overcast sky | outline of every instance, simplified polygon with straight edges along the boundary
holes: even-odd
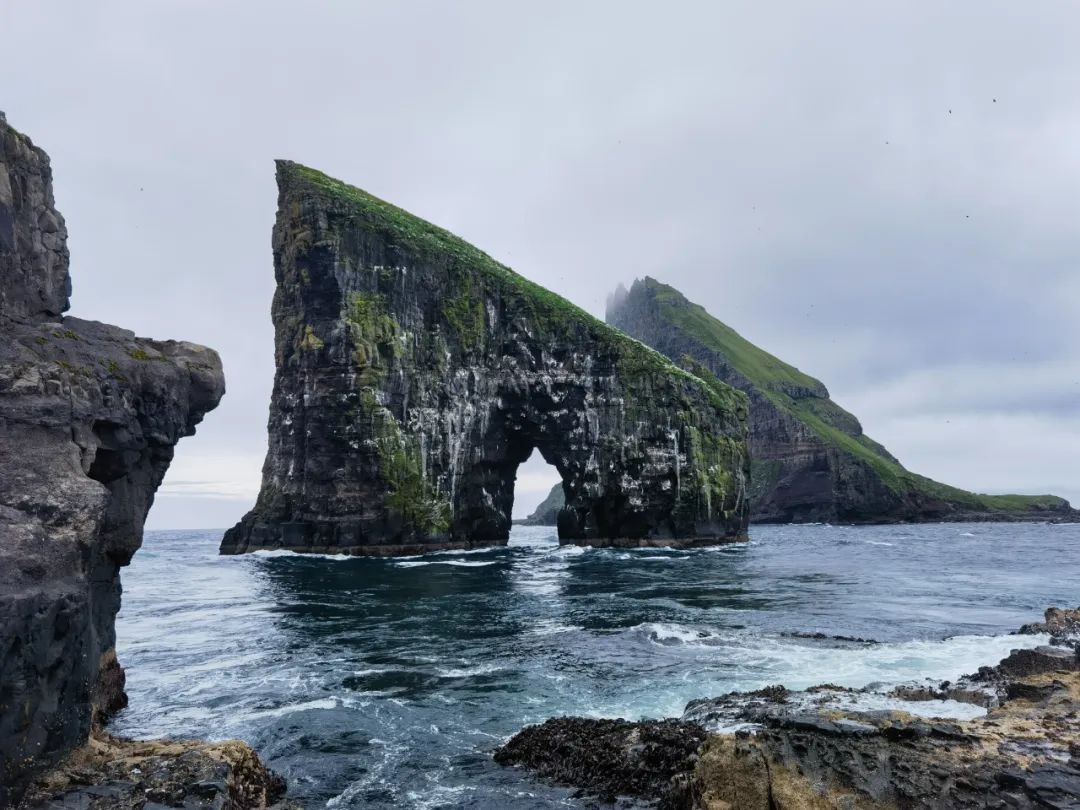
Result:
[[[149,528],[225,527],[242,516],[257,492],[273,372],[271,227],[276,204],[272,159],[284,156],[320,168],[452,230],[531,278],[602,317],[605,295],[617,284],[647,274],[672,284],[753,341],[826,382],[835,398],[911,469],[977,492],[1053,492],[1080,500],[1080,5],[1056,2],[700,2],[281,2],[45,0],[3,3],[0,110],[52,155],[57,202],[70,228],[75,315],[113,322],[151,337],[187,339],[217,348],[225,362],[228,394],[192,439],[183,440],[149,519]],[[532,465],[519,484],[517,513],[530,511],[552,479]]]

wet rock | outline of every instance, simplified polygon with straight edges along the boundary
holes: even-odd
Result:
[[[285,781],[265,767],[249,747],[238,741],[211,743],[188,741],[130,741],[97,734],[86,745],[71,752],[56,766],[32,782],[17,810],[56,810],[74,808],[85,810],[147,810],[184,807],[188,810],[249,810],[272,807],[284,810],[300,807],[284,801]]]
[[[1066,763],[1080,734],[1076,714],[1080,692],[1080,676],[1073,672],[1054,684],[1043,675],[1030,676],[1016,699],[1007,699],[984,718],[967,721],[934,720],[894,711],[860,711],[841,704],[820,704],[814,713],[806,713],[806,703],[793,694],[787,703],[763,712],[748,712],[760,722],[755,734],[712,736],[704,748],[691,781],[694,807],[726,806],[756,808],[857,808],[1036,807],[1074,807],[1078,794],[1070,792],[1076,768]]]
[[[1024,700],[1039,703],[1043,702],[1061,690],[1063,685],[1059,682],[1043,683],[1030,683],[1022,681],[1007,682],[1005,689],[1007,700]]]
[[[669,806],[713,810],[857,810],[968,808],[1075,808],[1080,806],[1080,670],[1074,666],[1075,652],[1062,646],[1015,651],[998,665],[956,682],[907,686],[890,694],[825,685],[799,692],[774,687],[747,693],[733,693],[688,704],[683,719],[727,732],[710,734],[698,752],[691,776],[678,775],[665,799]],[[926,701],[953,699],[962,693],[992,695],[988,714],[968,720],[935,719]],[[578,755],[573,748],[561,749],[549,739],[540,760],[546,773],[559,773],[563,782],[585,787],[581,773],[561,761]],[[603,767],[615,770],[628,766],[620,757],[620,745],[605,748],[614,760]],[[914,697],[906,712],[895,705],[897,698]],[[520,763],[535,769],[537,759],[525,757]],[[891,708],[871,708],[885,700],[894,702]],[[634,733],[622,726],[621,735]]]
[[[495,753],[495,760],[503,765],[524,767],[538,776],[560,784],[581,788],[585,793],[612,802],[618,797],[635,797],[661,801],[661,806],[671,806],[684,787],[685,780],[696,764],[698,751],[707,736],[704,729],[695,723],[676,720],[633,722],[622,720],[597,720],[581,718],[557,718],[523,729]]]
[[[1043,646],[1038,648],[1013,650],[1008,657],[1000,662],[997,670],[1006,677],[1022,677],[1052,672],[1080,671],[1080,653],[1068,648],[1049,646]]]
[[[299,551],[385,555],[498,544],[508,541],[516,469],[536,449],[559,470],[566,498],[557,519],[560,542],[636,546],[708,544],[745,537],[749,470],[745,397],[704,370],[694,375],[498,263],[469,244],[395,207],[304,166],[278,162],[278,217],[274,228],[276,373],[262,486],[255,508],[222,539],[222,554],[283,547]]]
[[[1047,634],[1051,636],[1052,643],[1080,648],[1080,608],[1073,609],[1052,607],[1046,611],[1043,622],[1027,624],[1020,628],[1018,634]]]
[[[899,699],[913,702],[950,700],[988,708],[998,705],[1002,697],[1004,680],[996,667],[987,667],[982,674],[965,676],[954,683],[947,681],[938,683],[929,681],[921,684],[902,684],[892,689],[888,695]]]
[[[215,407],[225,390],[220,360],[213,350],[183,342],[146,340],[115,326],[62,316],[68,305],[70,282],[64,220],[54,208],[48,157],[22,134],[0,120],[0,807],[13,803],[29,777],[87,740],[92,725],[125,704],[123,672],[115,655],[114,619],[120,605],[120,572],[141,544],[144,520],[180,439],[192,434],[205,413]]]
[[[685,708],[683,719],[711,728],[724,727],[734,727],[755,722],[774,705],[783,704],[794,694],[781,685],[772,685],[761,689],[747,692],[732,692],[712,698],[703,698],[690,701]]]
[[[787,637],[809,640],[829,641],[833,641],[852,644],[867,645],[877,644],[881,643],[873,639],[841,635],[836,635],[826,634],[822,632],[789,632],[782,634]]]

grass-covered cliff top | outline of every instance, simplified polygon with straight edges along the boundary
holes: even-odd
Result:
[[[650,277],[634,283],[642,286],[659,305],[666,316],[688,334],[704,345],[723,354],[731,365],[763,392],[786,392],[796,388],[817,392],[819,396],[827,397],[827,390],[821,382],[753,344],[728,326],[712,316],[701,306],[691,302],[677,290]]]
[[[480,287],[496,290],[504,297],[514,299],[525,305],[535,318],[537,327],[549,334],[570,334],[578,330],[610,348],[619,359],[620,372],[638,376],[649,373],[669,378],[690,380],[719,408],[728,412],[745,409],[746,401],[742,393],[725,384],[709,385],[672,362],[664,355],[612,327],[560,296],[520,275],[454,234],[369,193],[309,167],[291,161],[279,160],[277,164],[278,185],[283,194],[293,193],[318,195],[333,205],[344,206],[351,214],[363,219],[365,226],[381,234],[418,259],[449,263],[452,271],[472,275],[481,281]]]
[[[882,446],[863,434],[856,418],[830,399],[826,387],[818,380],[756,346],[710,314],[701,306],[690,301],[679,291],[650,277],[635,282],[631,296],[643,293],[656,302],[662,317],[689,337],[722,356],[744,377],[778,407],[804,423],[825,442],[871,465],[886,485],[897,491],[912,491],[977,510],[1020,512],[1030,509],[1051,509],[1066,506],[1065,499],[1051,495],[987,495],[973,493],[937,482],[909,471],[887,453]]]

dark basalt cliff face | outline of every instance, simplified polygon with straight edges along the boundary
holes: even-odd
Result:
[[[567,498],[557,520],[561,542],[648,544],[711,542],[743,535],[747,516],[746,402],[744,396],[707,374],[700,378],[509,270],[466,242],[359,190],[292,162],[278,162],[279,210],[273,238],[277,289],[273,305],[277,366],[262,487],[256,506],[222,541],[223,554],[270,548],[361,554],[390,554],[504,543],[509,535],[515,469],[536,447],[563,477]]]
[[[0,806],[10,805],[29,776],[86,741],[93,721],[124,704],[123,675],[114,653],[114,619],[120,604],[119,570],[141,545],[143,521],[180,438],[191,434],[205,413],[215,407],[225,390],[220,360],[212,350],[182,342],[146,340],[120,328],[60,315],[67,309],[70,284],[64,220],[54,207],[48,156],[0,117]]]
[[[621,287],[609,300],[607,322],[674,359],[690,357],[723,381],[747,394],[750,401],[750,447],[753,463],[751,490],[752,522],[890,522],[960,520],[1077,520],[1080,515],[1063,499],[1054,496],[980,495],[942,484],[906,470],[884,447],[865,435],[857,418],[832,401],[824,384],[758,348],[672,288],[648,277],[634,282],[629,292]]]

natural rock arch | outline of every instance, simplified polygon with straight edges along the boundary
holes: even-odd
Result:
[[[276,373],[269,426],[270,442],[257,505],[222,541],[223,554],[270,548],[366,554],[390,554],[504,543],[508,537],[515,471],[535,448],[559,471],[568,497],[559,518],[560,541],[643,545],[711,542],[743,536],[747,519],[746,398],[702,369],[692,373],[504,267],[458,238],[376,198],[301,165],[278,163],[279,211],[274,230]]]

